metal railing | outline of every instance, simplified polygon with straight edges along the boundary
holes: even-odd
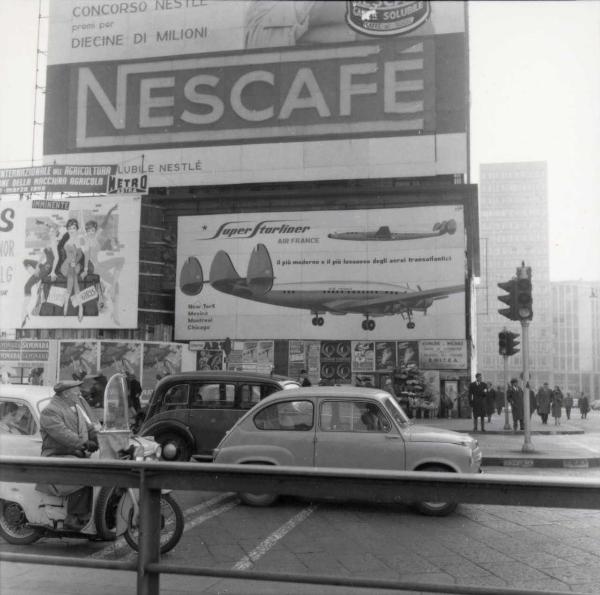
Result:
[[[5,561],[137,571],[137,594],[142,595],[159,595],[161,573],[321,585],[333,585],[358,588],[409,590],[438,593],[505,595],[517,593],[535,595],[556,595],[560,592],[541,591],[479,586],[468,586],[314,575],[291,574],[176,566],[161,562],[159,549],[160,495],[162,489],[234,492],[272,493],[312,498],[335,498],[380,503],[422,501],[452,501],[467,503],[562,508],[600,509],[600,481],[580,478],[501,475],[325,469],[252,465],[221,465],[201,463],[175,463],[87,460],[53,458],[0,456],[0,479],[7,482],[80,484],[83,475],[88,485],[135,487],[140,489],[140,507],[139,550],[137,563],[79,559],[0,552],[0,560]]]

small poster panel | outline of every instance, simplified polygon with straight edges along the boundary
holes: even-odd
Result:
[[[373,372],[375,369],[375,346],[374,342],[352,341],[352,372]]]
[[[424,340],[419,342],[420,354],[420,367],[423,369],[467,369],[467,350],[466,341],[462,340]]]

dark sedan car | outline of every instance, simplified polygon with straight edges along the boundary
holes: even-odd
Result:
[[[139,432],[141,436],[153,436],[163,447],[163,460],[186,461],[193,457],[199,460],[211,461],[213,451],[225,434],[244,413],[263,398],[283,389],[300,387],[297,381],[282,376],[228,371],[200,371],[168,375],[158,383],[150,399],[146,415]]]

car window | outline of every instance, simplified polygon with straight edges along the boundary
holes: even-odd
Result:
[[[407,425],[411,423],[409,419],[404,412],[395,399],[389,398],[384,398],[384,404],[388,412],[396,422],[402,425]]]
[[[238,406],[242,409],[249,409],[259,402],[264,397],[278,390],[269,385],[265,385],[246,383],[244,383],[239,386],[239,399]]]
[[[191,408],[196,409],[231,409],[235,407],[235,393],[236,386],[232,383],[197,383],[192,386],[192,391]]]
[[[159,412],[171,411],[177,409],[186,408],[188,405],[188,384],[180,384],[169,387],[165,393],[161,402]]]
[[[37,431],[37,424],[32,412],[27,404],[24,402],[2,399],[0,402],[0,432],[5,433],[9,433],[21,435],[34,435]]]
[[[386,416],[378,405],[372,402],[351,400],[347,401],[334,400],[336,401],[324,401],[321,406],[320,423],[320,429],[324,431],[343,432],[389,432],[391,428],[390,423]]]
[[[256,427],[261,430],[281,430],[306,431],[313,428],[314,408],[312,401],[288,401],[273,404],[263,409],[254,416],[254,422]]]

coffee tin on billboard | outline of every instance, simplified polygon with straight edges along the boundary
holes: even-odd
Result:
[[[350,27],[363,34],[378,36],[400,35],[413,30],[425,23],[430,15],[431,9],[430,2],[423,0],[413,1],[393,0],[389,1],[347,0],[346,18]]]

